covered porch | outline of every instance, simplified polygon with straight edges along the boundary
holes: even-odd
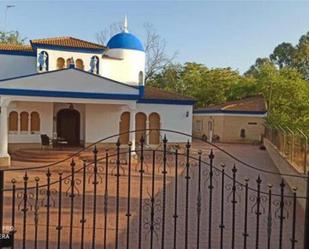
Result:
[[[49,139],[67,141],[66,147],[70,148],[75,147],[84,147],[112,134],[136,129],[135,117],[137,112],[135,102],[126,100],[121,101],[109,100],[89,100],[66,98],[17,97],[1,97],[1,109],[0,120],[1,124],[0,133],[0,137],[1,165],[10,165],[10,153],[20,150],[31,149],[42,149],[41,135],[46,135]],[[127,139],[135,145],[135,139],[136,135],[132,133],[122,138],[123,142]],[[115,137],[105,141],[105,143],[115,143],[118,139]],[[60,148],[54,148],[55,151]],[[51,145],[48,149],[52,149]],[[137,117],[139,121],[139,115]]]
[[[161,141],[161,135],[159,131],[129,133],[129,131],[152,129],[160,129],[161,125],[161,118],[159,113],[141,109],[135,101],[125,100],[98,100],[67,98],[58,98],[15,96],[11,97],[1,97],[1,125],[0,133],[1,139],[0,143],[1,155],[1,165],[4,166],[10,165],[10,154],[14,154],[16,158],[27,157],[27,151],[30,158],[33,152],[37,152],[41,150],[47,151],[60,151],[75,150],[87,146],[111,135],[122,134],[119,138],[121,143],[124,147],[131,141],[133,151],[143,135],[146,145],[158,145]],[[51,141],[67,141],[59,146],[43,146],[41,135],[47,136]],[[106,140],[102,143],[105,147],[110,144],[114,145],[117,141],[118,137],[116,136]],[[53,159],[52,154],[50,160],[60,160],[61,156]]]

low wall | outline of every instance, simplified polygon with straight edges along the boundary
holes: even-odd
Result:
[[[288,161],[278,150],[268,139],[264,138],[264,144],[272,160],[278,169],[281,174],[289,174],[298,175],[300,176],[304,174],[302,174],[296,171],[292,165]],[[301,178],[295,177],[291,177],[283,176],[284,179],[291,189],[295,187],[297,187],[297,195],[300,196],[306,196],[306,180]],[[301,206],[305,211],[305,204],[306,204],[304,199],[298,199]]]

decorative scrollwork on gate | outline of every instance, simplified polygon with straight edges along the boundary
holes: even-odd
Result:
[[[289,207],[291,207],[292,203],[293,202],[287,199],[285,199],[283,203],[283,218],[288,219],[289,219]],[[275,208],[274,215],[276,219],[280,219],[281,203],[281,201],[279,200],[275,200],[274,199],[273,204]]]
[[[35,198],[35,193],[31,192],[28,191],[26,195],[27,201],[27,205],[26,205],[30,210],[31,211],[32,211],[34,206],[33,201]],[[17,192],[16,196],[19,201],[18,202],[17,207],[19,211],[23,211],[24,200],[25,196],[24,197],[24,192]]]
[[[161,199],[154,197],[153,199],[150,194],[151,193],[148,193],[149,197],[148,198],[144,200],[143,209],[143,210],[145,214],[143,218],[143,226],[145,230],[145,239],[152,231],[155,235],[157,239],[159,237],[158,232],[160,230],[161,224],[161,217],[156,215],[157,213],[161,213],[162,209],[162,204]]]
[[[80,194],[80,192],[78,186],[81,185],[82,182],[81,179],[77,178],[73,180],[75,181],[72,183],[72,179],[71,178],[67,178],[64,180],[64,184],[67,185],[68,185],[68,187],[65,192],[65,195],[68,196],[72,193],[69,192],[72,191],[72,187],[73,187],[75,191],[74,192],[78,197]]]
[[[46,203],[47,195],[47,190],[43,188],[44,189],[40,189],[39,194],[42,198],[40,198],[40,206],[43,207],[47,207],[47,201]],[[54,207],[56,206],[56,202],[55,199],[57,196],[58,191],[55,189],[51,189],[50,192],[50,207]]]
[[[250,210],[252,214],[257,212],[257,208],[258,202],[259,201],[257,195],[250,195],[249,198],[250,202],[252,202],[253,203]],[[268,198],[266,196],[262,195],[260,198],[260,210],[261,214],[265,214],[266,209],[265,206],[266,201],[267,203]]]

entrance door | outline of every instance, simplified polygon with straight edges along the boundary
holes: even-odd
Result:
[[[73,109],[63,109],[58,112],[57,117],[57,134],[58,138],[62,138],[66,141],[67,141],[69,145],[80,145],[80,113],[77,111]]]

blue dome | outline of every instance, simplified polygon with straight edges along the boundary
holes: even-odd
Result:
[[[135,36],[130,33],[123,32],[115,35],[111,38],[107,44],[107,47],[110,49],[130,49],[144,51],[144,48],[140,40]]]

